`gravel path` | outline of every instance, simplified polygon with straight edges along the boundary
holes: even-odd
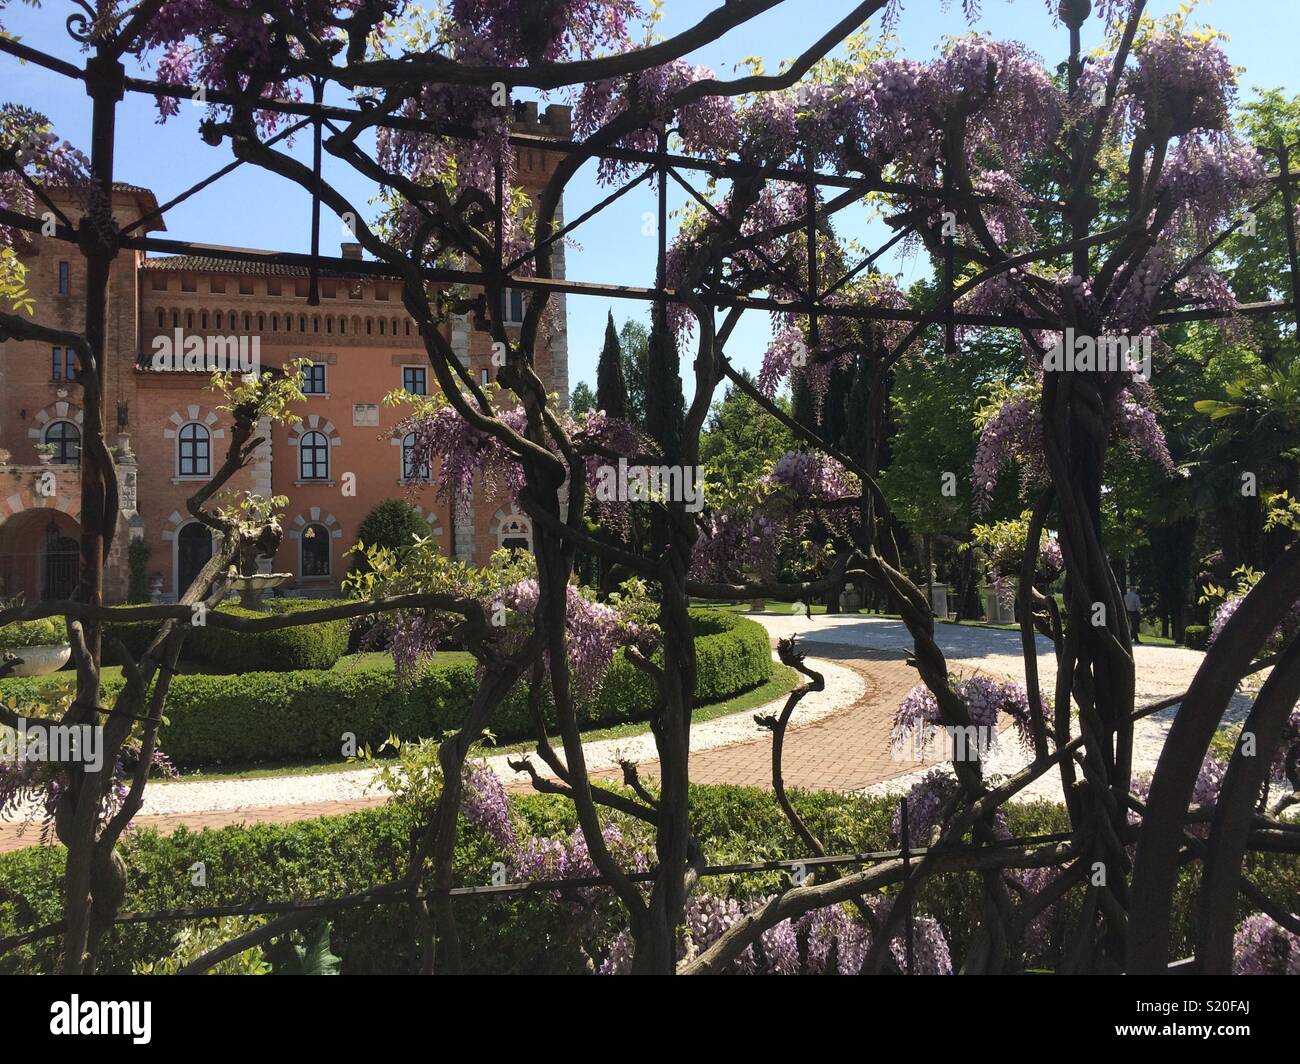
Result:
[[[901,663],[913,644],[902,622],[853,614],[807,617],[783,612],[753,615],[774,639],[795,633],[806,643],[809,664],[826,675],[826,689],[803,699],[790,729],[804,733],[788,745],[785,769],[788,785],[879,793],[904,792],[930,765],[912,769],[891,751],[887,736],[898,701],[917,677]],[[240,780],[177,782],[149,787],[140,823],[169,828],[181,823],[196,827],[250,820],[297,819],[360,808],[383,801],[387,793],[374,779],[375,769],[369,767],[337,772]],[[770,741],[752,720],[756,713],[776,711],[785,697],[771,703],[693,726],[691,736],[692,779],[770,787]],[[1001,675],[1024,682],[1019,633],[982,627],[939,624],[935,635],[954,672]],[[1135,648],[1137,702],[1155,701],[1186,689],[1204,654],[1183,648],[1145,645]],[[617,776],[620,759],[635,761],[651,776],[656,772],[653,736],[645,734],[589,742],[583,746],[589,770],[596,776]],[[1177,707],[1140,721],[1135,728],[1135,770],[1153,771]],[[1006,730],[987,767],[992,774],[1012,774],[1031,760],[1012,730]],[[526,776],[514,772],[505,762],[514,755],[500,754],[487,759],[492,769],[513,789],[530,789]],[[1049,773],[1019,795],[1021,799],[1060,798],[1059,776]],[[1040,675],[1050,682],[1056,666],[1048,642],[1038,638]],[[0,822],[0,851],[26,843],[10,837],[19,825]],[[1229,719],[1241,719],[1249,708],[1250,698],[1240,693],[1230,708]],[[39,820],[39,809],[29,805],[10,820]],[[534,758],[539,775],[551,774]]]
[[[388,792],[374,780],[375,768],[370,768],[306,775],[295,775],[250,779],[158,783],[148,788],[140,816],[146,817],[215,811],[237,810],[383,799]],[[826,675],[826,689],[803,698],[791,730],[807,727],[860,700],[867,688],[862,678],[849,668],[810,656],[808,663]],[[753,720],[755,713],[774,712],[786,701],[784,696],[768,704],[700,723],[691,728],[691,751],[697,752],[749,741],[762,733]],[[621,757],[641,762],[656,758],[653,736],[648,732],[637,735],[593,741],[583,745],[588,768],[593,772],[617,768]],[[526,782],[528,778],[515,772],[505,763],[521,754],[500,754],[487,758],[489,765],[506,783]],[[38,807],[28,803],[11,821],[40,820]],[[548,777],[552,774],[534,757],[539,775]]]
[[[912,640],[902,621],[854,615],[826,615],[807,618],[801,615],[767,614],[754,616],[775,638],[794,634],[802,638],[875,650],[912,650]],[[955,673],[975,668],[1024,682],[1025,674],[1019,632],[965,625],[938,624],[935,637]],[[1185,648],[1145,644],[1135,647],[1135,684],[1137,704],[1159,700],[1186,690],[1205,654]],[[1153,772],[1177,709],[1175,706],[1137,722],[1134,731],[1134,771]],[[1032,760],[1013,732],[1007,732],[987,765],[989,773],[1013,774]],[[1062,799],[1059,775],[1051,772],[1021,792],[1020,800]],[[928,767],[873,784],[863,790],[867,793],[897,793],[907,790]],[[1049,641],[1037,636],[1039,677],[1050,684],[1055,672],[1055,661]],[[1224,719],[1234,721],[1243,719],[1251,703],[1249,695],[1238,693]]]

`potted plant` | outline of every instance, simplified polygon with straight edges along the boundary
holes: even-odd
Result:
[[[41,465],[49,465],[54,457],[54,446],[50,444],[38,444],[35,448],[36,455]]]
[[[21,677],[39,676],[57,671],[67,663],[71,655],[65,619],[60,616],[27,621],[17,621],[0,628],[0,660],[15,658],[20,661],[9,674]]]

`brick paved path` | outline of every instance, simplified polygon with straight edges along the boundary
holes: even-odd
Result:
[[[801,648],[810,656],[830,659],[857,672],[868,685],[863,695],[851,706],[824,719],[787,734],[783,761],[786,786],[807,789],[855,790],[916,769],[916,763],[891,759],[889,735],[895,710],[904,695],[919,681],[917,672],[905,664],[905,654],[893,651],[874,651],[840,643],[801,640]],[[385,797],[368,799],[137,817],[137,828],[151,828],[167,834],[182,826],[194,831],[240,824],[281,823],[347,813],[382,805]],[[768,732],[753,740],[693,753],[691,759],[691,781],[771,787],[771,742]],[[18,824],[0,823],[0,853],[39,843],[39,827],[32,824],[20,838]],[[640,764],[642,778],[658,777],[657,760]],[[516,792],[530,792],[528,781],[522,777],[506,789]],[[620,778],[618,769],[594,775]]]
[[[801,640],[800,648],[810,656],[831,659],[856,671],[867,683],[867,691],[851,707],[786,735],[783,756],[783,775],[787,787],[814,790],[855,790],[917,768],[916,762],[896,760],[890,757],[890,736],[895,710],[906,693],[920,680],[917,671],[905,664],[905,655],[888,651],[869,651],[847,645]],[[767,732],[753,741],[693,753],[689,764],[692,783],[746,785],[771,789],[771,737]],[[642,778],[658,777],[658,762],[645,762],[638,767]]]

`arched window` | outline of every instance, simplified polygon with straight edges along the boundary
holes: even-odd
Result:
[[[175,591],[178,597],[184,593],[211,557],[213,548],[211,531],[207,527],[196,521],[191,521],[180,528],[176,537],[176,577],[177,585]]]
[[[215,327],[220,330],[223,326],[223,312],[217,311],[215,315]]]
[[[279,318],[278,314],[273,314],[271,318],[271,332],[279,332]]]
[[[166,315],[164,310],[160,308],[157,312],[157,321],[158,327],[163,328],[166,324]]]
[[[194,325],[194,317],[192,311],[186,311],[186,329],[193,329]]]
[[[251,316],[249,312],[245,312],[244,317],[244,332],[251,332]]]
[[[300,553],[300,575],[305,578],[316,577],[329,577],[331,568],[330,531],[324,524],[315,523],[307,525],[302,534]]]
[[[208,311],[201,311],[201,328],[205,330],[208,328]]]
[[[206,477],[210,475],[211,463],[211,439],[209,429],[202,424],[191,422],[182,426],[177,435],[177,474],[181,477]]]
[[[317,431],[310,431],[302,435],[299,443],[300,459],[300,480],[328,480],[329,468],[329,443],[324,434]]]
[[[531,524],[526,516],[515,514],[502,521],[499,532],[499,545],[503,548],[511,550],[531,550]]]
[[[415,460],[415,451],[416,437],[415,433],[408,433],[403,437],[401,446],[402,458],[402,479],[408,481],[429,481],[431,474],[429,462],[426,460],[417,464]]]
[[[180,321],[179,315],[179,311],[173,309],[172,314],[172,323],[173,327],[179,327]]]
[[[69,421],[52,421],[44,430],[43,443],[54,448],[52,461],[57,464],[74,465],[79,464],[81,445],[81,433],[75,424]]]

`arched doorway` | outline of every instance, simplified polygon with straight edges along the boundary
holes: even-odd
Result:
[[[51,508],[31,508],[15,514],[0,522],[0,598],[20,598],[26,602],[71,598],[76,590],[79,573],[79,528],[73,516]]]
[[[63,532],[54,520],[50,520],[45,530],[45,543],[42,562],[41,600],[64,600],[73,598],[78,581],[80,550],[78,541]]]
[[[178,599],[185,592],[213,554],[212,533],[207,527],[196,521],[191,521],[182,527],[176,535],[176,573],[177,585],[174,590]]]

